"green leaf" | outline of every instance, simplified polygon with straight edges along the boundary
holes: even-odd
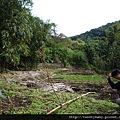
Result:
[[[2,91],[1,89],[0,91],[0,98],[6,99],[7,97]]]

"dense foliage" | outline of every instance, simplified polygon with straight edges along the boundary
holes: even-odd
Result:
[[[49,23],[49,21],[45,22],[36,17],[33,17],[31,14],[32,1],[30,0],[10,0],[12,1],[6,0],[1,0],[0,3],[0,14],[1,12],[0,21],[0,55],[1,71],[3,71],[3,68],[18,68],[21,66],[23,66],[26,70],[28,67],[32,67],[35,65],[33,64],[39,63],[40,59],[40,55],[42,50],[43,42],[46,42],[50,33],[50,30],[53,25],[54,24]]]
[[[39,18],[35,17],[31,14],[32,2],[31,0],[0,0],[0,14],[1,12],[0,21],[0,67],[3,72],[5,68],[12,69],[18,69],[22,68],[26,70],[32,68],[36,67],[40,62],[55,63],[59,63],[66,67],[67,65],[71,65],[75,67],[82,67],[99,69],[103,70],[107,70],[119,67],[120,65],[120,21],[112,23],[108,23],[107,25],[97,28],[85,33],[68,38],[62,34],[58,35],[56,32],[56,25],[47,21],[45,22]]]
[[[87,57],[88,63],[89,64],[98,69],[108,70],[110,69],[119,68],[120,64],[120,21],[116,21],[116,22],[109,24],[108,24],[102,28],[94,29],[89,32],[85,33],[84,34],[84,39],[86,35],[87,36],[86,41],[85,39],[86,43],[80,50],[84,51],[85,52]],[[80,39],[77,35],[76,37],[78,40],[78,38]],[[92,37],[90,36],[93,35]],[[92,39],[87,39],[90,38]]]

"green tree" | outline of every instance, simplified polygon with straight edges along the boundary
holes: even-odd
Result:
[[[0,24],[0,59],[2,64],[6,62],[10,62],[14,65],[18,65],[20,61],[20,57],[21,55],[28,56],[29,52],[29,50],[28,45],[31,39],[32,35],[32,29],[30,25],[29,26],[30,20],[29,21],[30,11],[29,7],[30,8],[32,4],[30,0],[1,0],[0,3],[0,14],[1,12],[0,21],[1,19]]]
[[[108,52],[107,58],[107,62],[111,69],[116,68],[120,66],[120,26],[119,22],[116,22],[116,24],[112,25],[108,31],[106,31],[107,36],[108,40],[108,44],[107,48]]]

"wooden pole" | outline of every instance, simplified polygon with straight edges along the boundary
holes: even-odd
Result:
[[[61,104],[61,105],[53,109],[46,114],[48,115],[61,108],[65,105],[69,103],[73,102],[79,99],[80,97],[85,96],[89,94],[96,93],[94,92],[89,92],[85,94],[83,94],[73,99]]]

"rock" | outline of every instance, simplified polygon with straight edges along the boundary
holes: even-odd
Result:
[[[54,92],[52,91],[63,92],[72,92],[73,93],[74,92],[72,88],[69,88],[71,87],[63,83],[52,83],[52,86],[51,83],[48,83],[42,86],[44,87],[40,88],[44,91],[49,91]]]
[[[117,100],[116,98],[116,102],[120,107],[120,98],[118,98]]]

